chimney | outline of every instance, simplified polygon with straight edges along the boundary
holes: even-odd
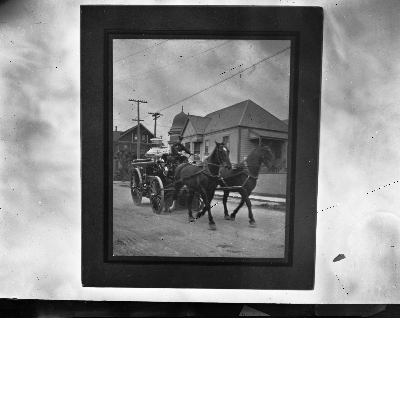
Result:
[[[115,131],[117,131],[117,126],[115,126]]]

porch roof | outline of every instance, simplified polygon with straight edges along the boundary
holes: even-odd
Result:
[[[259,140],[257,139],[262,138],[277,139],[288,140],[288,134],[286,133],[273,131],[269,131],[257,132],[251,129],[249,129],[249,139],[252,140]]]

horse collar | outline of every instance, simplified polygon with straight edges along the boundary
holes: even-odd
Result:
[[[245,172],[248,176],[249,177],[250,177],[257,180],[258,178],[258,176],[253,176],[250,171],[247,163],[247,160],[245,160],[243,161],[245,168]]]

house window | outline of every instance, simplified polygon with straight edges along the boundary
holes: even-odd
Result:
[[[185,145],[186,149],[190,151],[190,142],[186,142]]]
[[[229,136],[224,136],[223,139],[223,144],[226,145],[226,146],[229,150]]]
[[[209,140],[206,140],[205,143],[205,154],[208,154],[209,152]]]
[[[196,142],[194,144],[194,159],[195,161],[199,161],[200,159],[200,143]]]
[[[137,140],[137,135],[135,133],[134,138],[134,140]]]
[[[146,142],[146,135],[142,134],[141,136],[141,140],[142,142]]]

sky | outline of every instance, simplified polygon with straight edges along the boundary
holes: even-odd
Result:
[[[113,39],[113,127],[123,131],[135,124],[132,119],[137,117],[137,103],[129,102],[129,98],[148,101],[140,105],[140,118],[144,119],[143,123],[152,133],[154,129],[154,122],[149,112],[161,112],[162,117],[157,120],[157,136],[161,135],[165,138],[175,116],[183,109],[185,113],[202,116],[245,100],[250,99],[280,119],[288,119],[290,73],[290,40],[235,40],[231,38],[215,40],[211,39],[196,39],[184,40],[159,38],[161,39]]]
[[[317,216],[316,276],[315,291],[264,291],[82,288],[81,281],[80,83],[80,4],[132,4],[131,1],[86,1],[68,0],[64,2],[15,0],[1,3],[0,8],[0,86],[0,115],[2,131],[0,143],[0,221],[2,232],[0,239],[0,296],[5,297],[57,299],[245,302],[306,303],[400,303],[400,273],[398,267],[400,256],[400,178],[399,112],[400,96],[400,26],[398,22],[400,3],[396,1],[357,0],[269,1],[270,5],[324,6],[324,34]],[[136,115],[127,99],[138,97],[149,102],[142,108],[143,114],[163,110],[159,123],[166,132],[173,116],[182,110],[201,115],[249,98],[280,118],[286,118],[284,85],[276,85],[271,76],[280,76],[288,57],[274,58],[248,71],[183,102],[184,98],[220,81],[226,71],[243,63],[243,67],[273,53],[276,48],[240,46],[230,55],[229,50],[240,44],[235,41],[178,64],[116,84],[115,109],[115,125],[126,127]],[[175,41],[169,41],[116,63],[117,80],[174,62],[214,45],[202,43],[177,51]],[[116,59],[149,46],[137,43],[116,50]],[[347,257],[338,263],[332,261],[340,253]],[[144,123],[152,130],[153,120],[148,116]],[[150,61],[135,62],[139,56],[141,60],[152,57]]]

